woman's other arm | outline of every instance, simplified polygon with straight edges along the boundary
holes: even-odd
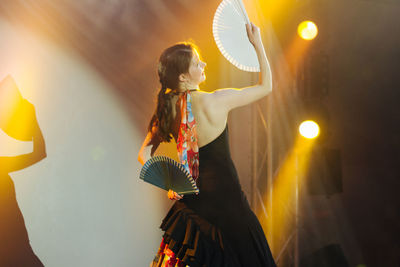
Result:
[[[272,76],[270,67],[264,48],[261,37],[260,30],[258,27],[251,23],[251,25],[246,23],[246,28],[249,40],[254,46],[258,59],[260,67],[260,74],[258,83],[256,85],[238,89],[234,88],[219,89],[207,95],[207,102],[213,106],[227,113],[234,108],[246,105],[255,101],[269,94],[272,90]]]
[[[154,128],[153,127],[153,131],[148,133],[146,137],[138,154],[138,161],[143,165],[144,165],[146,161],[152,157],[155,151],[159,145],[160,143],[157,139],[153,139]],[[183,196],[180,195],[170,189],[167,194],[168,198],[172,200],[178,200],[182,199]]]
[[[143,165],[144,165],[146,161],[150,159],[153,155],[155,151],[158,147],[160,143],[156,138],[153,138],[154,134],[154,127],[152,132],[148,132],[142,145],[139,151],[138,156],[138,161]]]

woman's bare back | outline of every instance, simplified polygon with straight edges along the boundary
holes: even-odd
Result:
[[[200,90],[191,92],[192,100],[192,112],[194,117],[196,121],[198,144],[199,147],[203,147],[212,141],[219,136],[226,127],[227,117],[227,113],[212,107],[212,106],[207,104],[206,98],[209,93]],[[179,107],[178,96],[174,96],[172,99],[172,115],[173,117],[172,134],[177,141],[178,134],[181,118]]]
[[[192,112],[196,121],[198,142],[198,146],[202,147],[213,141],[222,133],[226,126],[228,114],[232,109],[249,104],[265,96],[271,92],[271,86],[261,84],[240,89],[232,88],[218,89],[212,92],[198,91],[191,91],[192,101]],[[149,131],[143,143],[138,155],[138,160],[142,165],[153,155],[159,144],[152,142],[152,133]],[[172,131],[173,136],[177,141],[179,127],[181,118],[179,109],[178,96],[175,96],[171,99],[173,120]]]

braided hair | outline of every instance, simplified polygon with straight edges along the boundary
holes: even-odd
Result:
[[[172,137],[171,126],[173,118],[172,117],[172,105],[171,100],[174,94],[178,93],[179,81],[179,75],[188,72],[194,50],[196,49],[194,44],[187,42],[182,42],[174,45],[164,50],[159,59],[158,68],[158,72],[159,80],[161,84],[161,88],[158,94],[157,101],[157,106],[154,115],[153,115],[148,127],[148,131],[153,133],[153,137],[157,138],[158,142],[170,142]],[[166,90],[170,88],[170,92]]]

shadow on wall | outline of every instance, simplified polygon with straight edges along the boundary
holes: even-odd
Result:
[[[31,247],[23,216],[18,205],[13,181],[8,173],[26,168],[36,163],[46,157],[46,152],[44,139],[36,118],[34,106],[22,97],[12,77],[8,76],[0,82],[0,128],[11,137],[23,141],[33,141],[33,152],[13,157],[0,157],[0,258],[0,266],[44,266],[37,256],[34,253]]]

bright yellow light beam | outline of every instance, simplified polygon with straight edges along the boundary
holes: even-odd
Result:
[[[312,139],[317,137],[319,135],[320,129],[317,123],[311,120],[307,120],[307,121],[302,122],[299,127],[299,131],[302,136],[308,139]]]
[[[318,33],[318,29],[315,23],[311,21],[304,21],[300,23],[297,30],[300,37],[305,40],[310,40],[314,39],[317,35]]]
[[[268,201],[272,201],[272,210],[268,210],[269,220],[262,216],[261,211],[258,215],[261,224],[266,231],[267,237],[269,240],[273,240],[273,250],[277,255],[285,245],[285,243],[290,237],[293,232],[295,220],[294,214],[296,206],[296,197],[297,179],[302,180],[305,178],[309,167],[310,154],[314,145],[314,139],[308,140],[297,136],[293,146],[287,153],[285,157],[274,175],[274,179],[273,191],[265,193],[262,197],[265,206],[267,206]],[[272,196],[267,194],[272,192]]]

